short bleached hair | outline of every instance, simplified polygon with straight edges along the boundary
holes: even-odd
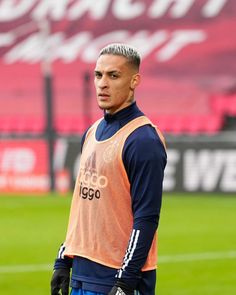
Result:
[[[125,57],[135,68],[139,69],[139,68],[141,61],[141,57],[137,49],[129,45],[120,43],[113,43],[108,45],[102,49],[101,50],[99,54],[99,58],[102,55],[108,54],[113,55],[117,55]]]

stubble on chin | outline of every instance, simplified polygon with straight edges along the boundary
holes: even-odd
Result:
[[[100,109],[104,111],[108,111],[107,110],[109,111],[110,107],[103,104],[98,103],[99,110]]]

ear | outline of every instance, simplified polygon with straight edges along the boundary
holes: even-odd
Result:
[[[140,84],[141,78],[139,73],[138,73],[134,75],[133,76],[131,82],[131,89],[133,89],[133,90]]]

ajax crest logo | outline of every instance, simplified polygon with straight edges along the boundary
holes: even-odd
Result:
[[[114,141],[104,150],[103,155],[103,160],[107,163],[108,163],[114,160],[116,154],[116,150],[117,150],[119,144],[118,141]]]

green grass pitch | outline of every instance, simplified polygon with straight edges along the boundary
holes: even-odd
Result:
[[[159,263],[156,294],[161,295],[229,295],[236,294],[236,199],[232,195],[182,194],[164,194],[162,211],[159,229]],[[0,231],[1,235],[0,248],[0,294],[11,295],[21,294],[26,295],[45,295],[50,294],[50,280],[53,262],[58,248],[65,236],[71,199],[69,196],[61,197],[54,195],[49,195],[42,197],[6,196],[0,195]]]

